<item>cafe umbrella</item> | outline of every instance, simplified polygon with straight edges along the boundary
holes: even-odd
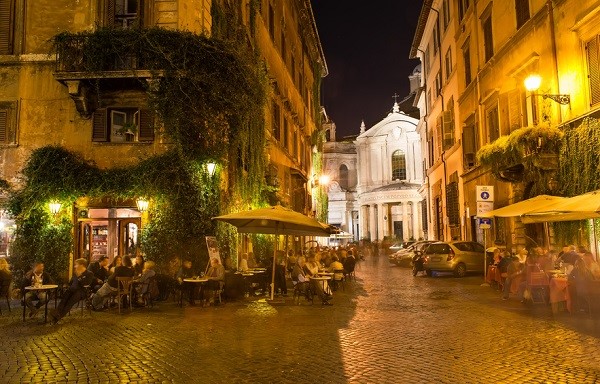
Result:
[[[305,215],[287,208],[279,206],[272,206],[270,207],[251,210],[228,214],[212,218],[215,220],[226,222],[236,227],[239,233],[265,234],[280,235],[309,236],[317,236],[328,237],[336,228],[319,222]],[[274,292],[275,273],[277,254],[277,240],[274,248],[273,265],[273,269],[271,279],[271,300],[273,300]]]

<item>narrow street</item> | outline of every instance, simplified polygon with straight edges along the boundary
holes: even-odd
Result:
[[[600,346],[598,342],[600,323],[585,317],[560,314],[554,318],[546,306],[527,307],[513,300],[505,302],[490,287],[480,287],[481,276],[474,276],[459,280],[452,277],[412,277],[409,270],[389,265],[385,256],[362,261],[357,272],[357,282],[348,283],[344,291],[336,292],[333,307],[311,306],[302,299],[300,305],[294,305],[289,297],[286,306],[272,307],[263,301],[226,303],[214,308],[187,307],[180,309],[172,302],[158,303],[153,309],[136,309],[120,316],[114,311],[103,313],[74,311],[57,326],[37,324],[35,320],[20,322],[20,307],[14,308],[10,316],[4,310],[0,320],[2,335],[0,342],[0,383],[35,382],[75,382],[278,383],[477,383],[481,382],[574,383],[593,383],[600,380]]]

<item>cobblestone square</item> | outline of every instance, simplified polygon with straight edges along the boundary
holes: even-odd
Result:
[[[272,306],[261,300],[229,302],[217,307],[178,307],[172,302],[159,302],[154,308],[136,309],[131,313],[74,311],[57,326],[39,324],[35,319],[21,323],[19,306],[9,315],[4,309],[0,321],[2,336],[0,343],[0,383],[59,382],[103,383],[107,382],[242,383],[515,383],[592,383],[600,381],[600,322],[586,316],[554,315],[545,305],[525,306],[513,300],[501,301],[499,293],[488,287],[481,287],[482,278],[478,276],[456,279],[452,277],[413,277],[408,269],[390,266],[385,257],[373,257],[361,263],[357,272],[357,282],[350,282],[335,294],[333,306],[311,305],[303,300],[296,306],[289,297],[286,305]]]

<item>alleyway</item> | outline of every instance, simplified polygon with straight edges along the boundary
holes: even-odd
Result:
[[[463,279],[412,277],[408,269],[389,266],[385,257],[367,259],[357,270],[358,283],[348,283],[344,292],[336,292],[333,307],[306,304],[272,307],[261,301],[229,303],[215,308],[188,307],[181,309],[170,302],[119,316],[116,312],[83,314],[77,310],[57,326],[41,325],[29,320],[24,326],[20,321],[20,308],[0,317],[0,383],[34,382],[104,382],[251,383],[430,383],[526,382],[531,383],[593,383],[600,380],[600,325],[587,318],[559,314],[555,319],[544,306],[530,308],[513,301],[503,302],[490,287],[480,287],[481,277],[476,276]]]

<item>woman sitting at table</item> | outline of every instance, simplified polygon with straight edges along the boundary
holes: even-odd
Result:
[[[144,267],[145,261],[143,256],[141,255],[137,255],[135,258],[135,263],[134,267],[135,275],[137,276],[141,275],[144,269]]]
[[[120,266],[122,266],[122,257],[120,256],[115,256],[112,263],[109,266],[109,272],[110,274],[114,273],[115,269]]]
[[[149,290],[150,286],[150,279],[156,275],[155,270],[154,272],[155,264],[153,261],[148,261],[144,263],[144,267],[141,274],[133,280],[136,294],[137,298],[137,305],[144,305],[143,296]]]
[[[343,264],[339,261],[337,256],[332,256],[332,261],[328,269],[328,272],[333,273],[334,273],[334,277],[333,275],[334,280],[342,280],[344,276],[343,272],[344,268]],[[336,271],[342,271],[337,273],[336,272]]]
[[[319,281],[314,280],[310,280],[310,277],[305,274],[304,268],[306,263],[304,257],[300,257],[297,259],[297,263],[292,273],[292,280],[295,286],[302,294],[306,295],[309,285],[311,289],[322,301],[322,305],[331,305],[329,302],[331,296],[325,293],[322,286]]]
[[[319,270],[319,264],[316,262],[314,253],[310,253],[308,257],[308,262],[304,263],[303,268],[304,274],[310,277],[311,276],[315,276],[318,274]]]

